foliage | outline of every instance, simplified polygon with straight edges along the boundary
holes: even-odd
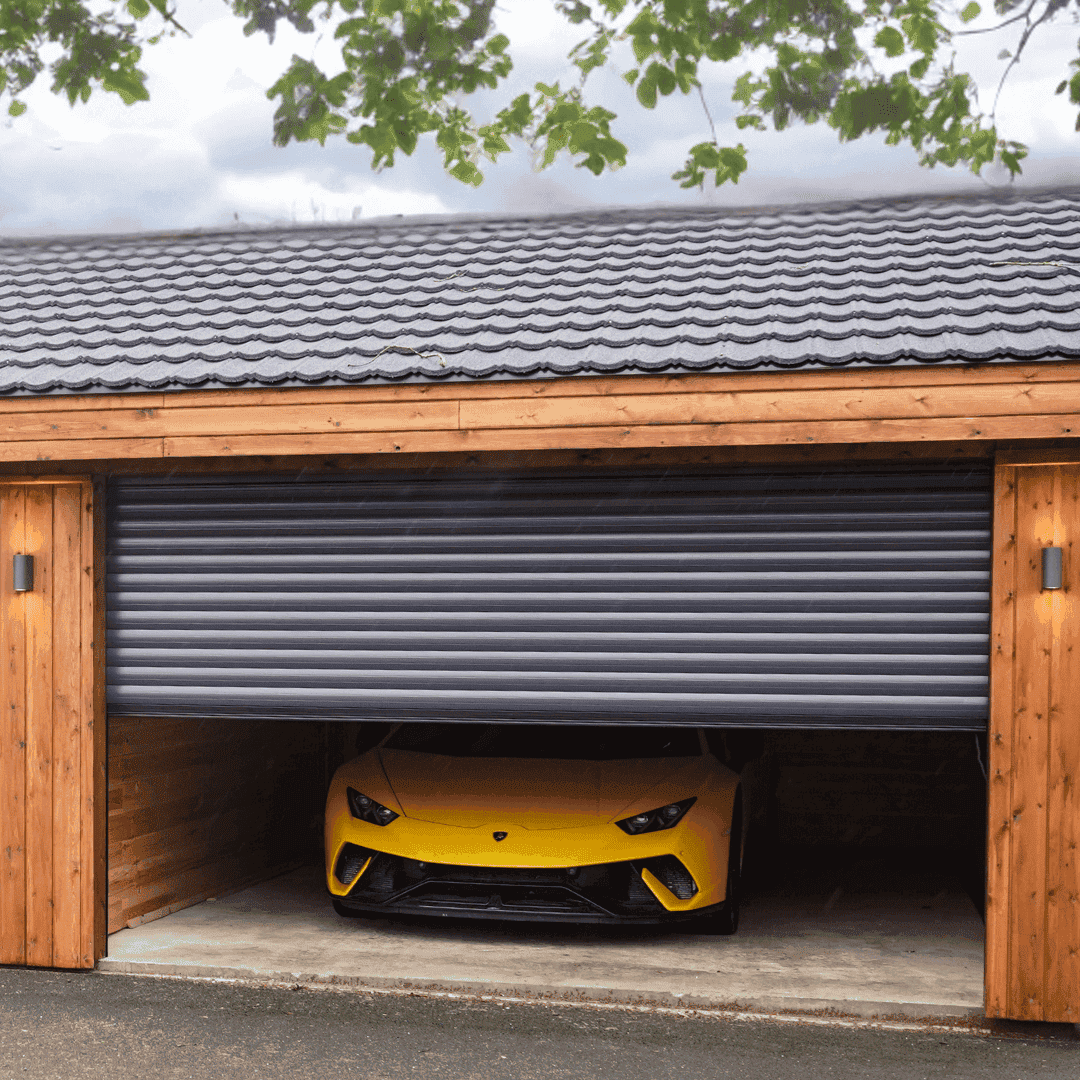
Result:
[[[334,30],[343,61],[342,71],[327,75],[311,60],[296,55],[267,95],[278,102],[272,137],[277,145],[341,135],[370,149],[373,168],[393,166],[398,152],[411,156],[421,136],[432,134],[449,173],[469,185],[482,183],[480,163],[510,151],[513,137],[529,143],[542,167],[564,153],[595,174],[625,165],[627,149],[611,132],[616,113],[586,101],[587,79],[598,69],[633,63],[622,75],[646,110],[676,92],[698,97],[711,136],[692,147],[674,177],[684,188],[737,181],[747,167],[746,147],[721,145],[699,81],[704,66],[742,60],[748,67],[735,81],[736,129],[783,131],[795,123],[828,123],[844,142],[881,130],[890,145],[911,144],[924,166],[964,164],[976,173],[993,161],[1018,175],[1027,147],[998,136],[993,107],[986,113],[970,75],[955,70],[949,47],[956,36],[1008,28],[1017,36],[1005,74],[1017,63],[1036,27],[1080,8],[1080,0],[994,0],[998,20],[992,28],[962,29],[982,13],[975,0],[960,8],[950,0],[571,0],[555,0],[555,7],[586,35],[569,56],[578,73],[574,85],[538,83],[479,123],[461,101],[478,90],[496,91],[512,72],[511,43],[494,25],[492,0],[287,0],[224,0],[248,35],[261,31],[272,40],[281,19],[303,33],[314,33],[317,19]],[[54,92],[85,103],[96,87],[116,93],[128,104],[147,99],[146,74],[138,66],[144,47],[183,30],[167,0],[100,0],[93,9],[81,0],[0,0],[0,94],[8,94],[11,117],[26,111],[20,96],[46,68],[44,53],[57,55],[48,66]],[[1079,58],[1056,90],[1080,107]]]

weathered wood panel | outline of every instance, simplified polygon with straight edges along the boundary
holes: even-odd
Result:
[[[1068,595],[1059,597],[1056,614],[1049,719],[1047,775],[1047,817],[1049,824],[1047,850],[1047,907],[1044,997],[1053,1019],[1074,1022],[1080,1021],[1080,800],[1077,796],[1077,782],[1080,778],[1080,613]],[[1063,551],[1063,580],[1074,583],[1080,580],[1080,469],[1073,467],[1060,469],[1057,496],[1057,528]]]
[[[103,856],[95,846],[95,811],[101,804],[92,779],[96,765],[94,680],[88,632],[94,622],[92,522],[93,496],[89,482],[0,487],[0,646],[3,650],[3,715],[0,720],[0,962],[72,968],[91,967],[104,950],[104,934],[94,919],[95,867]],[[15,594],[12,585],[12,556],[17,553],[34,556],[34,586],[31,592]]]
[[[0,487],[0,600],[4,608],[0,612],[0,794],[0,964],[22,964],[26,963],[26,774],[25,625],[20,598],[11,591],[10,569],[14,554],[25,552],[25,489],[21,487]]]
[[[326,734],[323,725],[309,723],[113,718],[108,731],[108,833],[109,867],[108,932],[164,915],[269,876],[304,859],[317,859],[326,776]]]
[[[216,391],[33,399],[0,403],[0,462],[160,459],[294,454],[383,454],[701,446],[793,446],[818,443],[932,442],[1080,437],[1080,363],[843,371],[566,379],[341,388]]]
[[[992,565],[992,595],[988,777],[985,979],[987,1014],[1004,1017],[1008,1012],[1008,910],[1011,866],[1010,859],[1014,700],[1017,566],[1016,521],[1016,469],[1000,467],[995,471]]]
[[[1078,810],[1074,785],[1080,772],[1080,615],[1074,598],[1078,568],[1073,553],[1080,531],[1080,464],[1007,465],[998,466],[994,579],[992,593],[995,644],[991,673],[991,697],[986,998],[987,1015],[1017,1019],[1076,1022],[1080,1016],[1080,876],[1077,869]],[[1060,591],[1041,590],[1041,551],[1045,546],[1063,547],[1066,586]]]

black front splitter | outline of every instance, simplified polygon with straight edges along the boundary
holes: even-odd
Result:
[[[531,910],[520,907],[482,906],[455,906],[450,908],[403,902],[384,904],[369,904],[346,897],[337,897],[329,893],[339,910],[344,909],[346,913],[388,916],[402,915],[438,918],[498,921],[509,921],[622,926],[659,926],[690,922],[716,913],[724,905],[718,904],[688,912],[673,912],[660,916],[626,916],[596,912],[557,912],[541,909]]]

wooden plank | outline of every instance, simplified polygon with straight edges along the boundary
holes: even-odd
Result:
[[[245,468],[276,472],[339,473],[346,471],[452,470],[457,471],[568,468],[575,469],[661,467],[706,465],[781,464],[832,462],[914,462],[945,459],[968,460],[993,459],[996,444],[980,441],[913,442],[812,444],[769,446],[692,445],[676,447],[653,447],[530,449],[379,454],[332,453],[296,455],[259,454],[245,462]],[[115,469],[131,476],[175,475],[178,468],[197,476],[236,472],[236,457],[190,457],[103,464],[103,468]]]
[[[8,442],[0,441],[0,461],[23,463],[33,461],[96,460],[125,459],[162,456],[162,440],[158,438],[146,438],[112,439],[105,438],[86,440],[39,440]]]
[[[53,411],[48,406],[53,399],[44,399],[41,411],[23,411],[8,413],[0,402],[0,442],[12,442],[38,440],[87,440],[159,437],[165,433],[165,425],[157,408],[120,408]]]
[[[270,865],[245,878],[240,878],[224,889],[205,889],[188,896],[181,900],[136,916],[119,923],[114,929],[140,926],[202,902],[210,898],[231,895],[249,886],[278,876],[304,865],[300,860]]]
[[[1013,677],[1016,658],[1015,636],[1017,572],[1016,517],[1017,507],[1016,469],[1000,465],[995,468],[991,583],[990,716],[988,742],[988,788],[985,969],[985,1007],[987,1016],[1003,1018],[1008,1015],[1008,956],[1010,907],[1010,859],[1014,698]]]
[[[1036,415],[1080,416],[1080,383],[1051,383],[1047,384],[1004,384],[981,386],[835,388],[826,390],[790,390],[654,395],[583,396],[552,399],[516,398],[461,402],[461,427],[475,430],[515,428],[563,428],[575,426],[711,423],[809,422],[823,420],[849,420]],[[167,434],[182,434],[172,426]]]
[[[1014,739],[1011,821],[1008,1016],[1014,1019],[1041,1020],[1045,970],[1046,856],[1046,777],[1048,721],[1055,596],[1041,591],[1041,549],[1056,542],[1056,466],[1025,469],[1019,481],[1017,523],[1018,565]]]
[[[1059,645],[1054,654],[1051,706],[1049,710],[1047,819],[1048,825],[1047,872],[1046,974],[1042,999],[1042,1018],[1047,1021],[1073,1023],[1080,1021],[1080,823],[1080,800],[1077,796],[1077,781],[1080,777],[1080,614],[1071,595],[1080,590],[1080,466],[1074,465],[1057,469],[1060,482],[1058,535],[1063,549],[1063,593],[1055,597]]]
[[[45,485],[51,485],[59,483],[90,483],[90,477],[74,473],[70,474],[63,474],[59,473],[36,476],[15,473],[7,474],[0,472],[0,483],[7,484],[16,484],[22,486],[38,484]]]
[[[570,450],[648,447],[661,448],[724,445],[794,445],[848,443],[982,441],[1004,438],[1057,438],[1074,430],[1080,434],[1080,417],[1034,416],[1018,417],[921,418],[908,420],[833,421],[792,423],[706,424],[514,429],[303,435],[165,438],[164,449],[166,458],[220,456],[434,453],[460,451]]]
[[[170,410],[163,417],[161,434],[173,437],[201,435],[225,436],[250,434],[363,432],[443,430],[458,429],[459,402],[455,400],[325,405],[321,404],[245,406],[218,408],[194,407]]]
[[[53,766],[53,630],[52,619],[53,587],[52,574],[53,490],[49,487],[26,488],[26,552],[34,557],[34,590],[24,594],[27,662],[26,691],[27,737],[26,803],[27,891],[27,963],[32,966],[53,966]]]
[[[86,925],[92,933],[90,960],[94,962],[105,955],[107,946],[108,884],[107,845],[107,752],[105,559],[106,541],[105,484],[84,482],[84,565],[92,576],[89,602],[83,602],[84,638],[89,644],[83,655],[83,686],[85,715],[92,726],[90,753],[83,764],[91,769],[91,778],[84,790],[84,796],[93,802],[87,813],[92,814],[93,833],[87,837],[92,844],[93,888],[84,894],[93,905],[93,915]]]
[[[26,834],[25,795],[26,791],[25,636],[22,611],[24,599],[13,592],[10,571],[14,554],[25,551],[25,489],[0,485],[0,964],[24,964],[26,960]]]
[[[1040,465],[1056,465],[1080,463],[1080,440],[1066,445],[1052,448],[1035,448],[1028,446],[1011,446],[1007,444],[999,446],[996,457],[999,464],[1021,467]]]
[[[47,395],[20,397],[6,397],[0,400],[0,415],[41,412],[46,409],[52,412],[76,412],[117,409],[121,410],[155,408],[162,406],[165,395],[161,392],[139,392],[128,394]]]
[[[458,427],[458,401],[438,401],[313,404],[238,405],[231,407],[192,407],[168,410],[138,409],[84,412],[0,415],[0,442],[134,440],[172,435],[219,434],[267,434],[287,432],[422,430]]]
[[[82,485],[65,485],[53,487],[52,610],[52,696],[53,744],[52,787],[54,792],[52,828],[53,938],[53,966],[73,969],[83,966],[83,880],[90,884],[91,864],[83,864],[83,827],[86,809],[83,794],[82,639]],[[92,805],[86,827],[92,829]]]
[[[926,366],[879,368],[848,368],[824,371],[763,371],[704,374],[576,376],[545,379],[379,385],[340,387],[166,391],[163,404],[166,409],[206,405],[319,404],[351,402],[429,400],[478,400],[511,397],[552,397],[588,395],[661,394],[672,392],[717,393],[745,390],[813,389],[863,387],[970,385],[1071,381],[1080,379],[1080,362],[1066,361],[1023,364]],[[124,395],[116,395],[120,407],[124,407]]]

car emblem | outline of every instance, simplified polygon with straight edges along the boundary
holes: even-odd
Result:
[[[492,833],[493,838],[496,842],[500,842],[507,837],[508,833],[504,831],[497,831]]]

